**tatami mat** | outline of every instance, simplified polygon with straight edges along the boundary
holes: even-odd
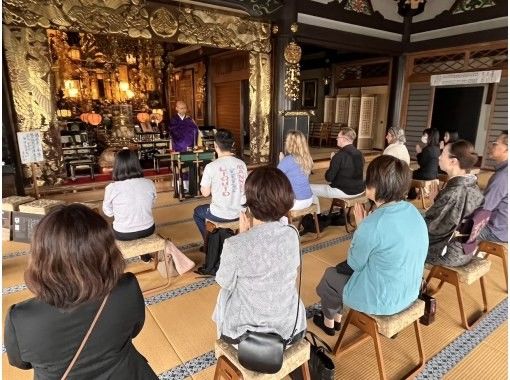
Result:
[[[164,379],[212,379],[215,367],[212,352],[216,335],[216,327],[211,318],[219,288],[212,279],[189,272],[181,276],[175,277],[167,288],[146,296],[146,321],[142,332],[135,340],[136,347],[148,359],[150,364],[158,374],[164,374]],[[313,242],[307,242],[315,236],[309,233],[303,239],[303,271],[301,297],[308,308],[319,301],[315,289],[326,268],[346,259],[351,237],[342,226],[331,226],[322,232],[320,240]],[[197,205],[207,203],[208,199],[202,198],[180,202],[174,198],[172,192],[159,193],[154,212],[158,232],[163,236],[171,239],[177,246],[184,247],[184,251],[198,266],[203,264],[204,254],[198,251],[202,239],[192,219],[193,210]],[[495,331],[452,370],[447,375],[447,379],[502,379],[507,377],[507,328],[505,324]],[[454,288],[447,283],[437,296],[438,306],[436,321],[430,326],[421,326],[426,357],[431,358],[466,331],[461,327],[457,300]],[[31,293],[24,287],[23,273],[29,256],[22,254],[30,249],[27,244],[3,242],[3,320],[10,305],[29,298]],[[382,337],[383,352],[388,377],[393,378],[401,376],[417,362],[418,358],[413,328],[408,328],[400,333],[395,340]],[[379,378],[373,343],[368,341],[352,351],[335,359],[337,379],[372,379]],[[491,309],[507,296],[503,289],[504,278],[500,260],[492,259],[491,272],[486,276],[489,305]],[[481,296],[479,284],[463,287],[465,307],[469,314],[481,308]],[[87,192],[69,193],[54,197],[58,199],[101,202],[103,191],[95,190]],[[4,353],[3,379],[19,380],[32,379],[32,371],[21,371],[9,366]],[[138,274],[142,289],[162,283],[163,279],[158,272]],[[333,346],[337,337],[326,337],[309,319],[308,328],[318,334]],[[315,170],[311,182],[324,183],[324,170]],[[128,269],[135,272],[149,268],[150,264],[135,262]],[[357,334],[352,326],[346,333],[346,342]],[[322,199],[321,205],[323,212],[329,209],[330,201]],[[164,188],[169,186],[160,183],[157,187]]]
[[[445,380],[453,380],[457,379],[470,380],[490,379],[493,380],[504,380],[508,379],[508,367],[503,363],[508,363],[508,349],[507,345],[508,335],[508,326],[506,322],[500,327],[490,336],[473,350],[462,362],[444,377]]]

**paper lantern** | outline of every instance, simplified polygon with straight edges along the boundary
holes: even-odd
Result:
[[[142,123],[148,122],[150,119],[150,115],[148,113],[142,112],[140,113],[138,113],[136,117],[139,122]]]
[[[96,113],[89,113],[87,117],[87,122],[92,125],[95,126],[99,125],[101,123],[102,119],[101,115],[100,115]]]
[[[80,120],[83,122],[87,123],[88,113],[82,113],[80,116]]]

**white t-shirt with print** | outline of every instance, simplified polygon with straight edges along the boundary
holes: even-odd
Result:
[[[238,219],[243,205],[246,202],[244,186],[247,175],[247,168],[245,163],[241,160],[233,156],[223,156],[206,165],[200,185],[203,187],[211,187],[211,198],[210,212],[215,216],[224,219]]]

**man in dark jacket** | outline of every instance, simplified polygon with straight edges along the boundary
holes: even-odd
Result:
[[[353,198],[363,193],[365,189],[363,178],[364,159],[362,153],[354,147],[353,143],[356,138],[356,132],[351,128],[345,127],[340,129],[337,139],[337,144],[340,149],[336,153],[332,153],[330,165],[325,174],[325,179],[330,184],[312,184],[311,188],[314,195],[314,203],[319,204],[318,197],[331,198]]]

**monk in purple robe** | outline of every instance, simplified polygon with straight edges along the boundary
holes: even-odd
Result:
[[[183,101],[176,101],[176,108],[177,114],[170,119],[169,129],[169,134],[172,140],[173,151],[180,152],[186,152],[190,147],[192,148],[197,145],[198,137],[198,127],[190,116],[186,115],[187,107]]]

